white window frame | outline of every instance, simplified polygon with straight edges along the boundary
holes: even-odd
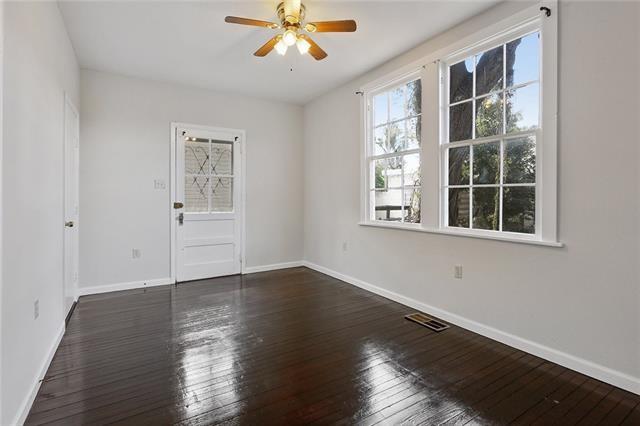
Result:
[[[375,199],[371,198],[371,193],[375,192],[371,183],[372,174],[370,165],[371,161],[389,158],[399,157],[403,160],[406,155],[420,154],[420,148],[410,149],[400,151],[392,153],[376,155],[374,151],[374,116],[373,99],[379,94],[393,90],[415,80],[421,80],[422,78],[420,71],[413,71],[402,76],[372,90],[368,91],[365,95],[365,131],[366,139],[364,156],[366,165],[366,171],[364,172],[365,186],[369,192],[366,196],[367,209],[364,213],[366,221],[381,222],[370,218],[375,214]],[[404,174],[402,171],[402,215],[404,218]],[[409,226],[416,226],[418,223],[403,222],[391,222]],[[408,116],[400,120],[406,120],[414,117]],[[419,190],[422,192],[422,182]],[[419,116],[422,118],[422,111]]]
[[[360,225],[405,230],[559,247],[563,245],[557,239],[557,6],[557,0],[548,0],[523,10],[458,41],[447,47],[398,69],[361,87],[362,134],[361,161],[361,212]],[[446,168],[442,160],[442,142],[447,135],[448,130],[442,109],[446,108],[448,92],[444,86],[446,80],[441,73],[444,68],[447,72],[445,62],[454,63],[454,59],[462,59],[518,37],[534,31],[540,31],[540,105],[539,128],[536,133],[536,234],[523,234],[510,232],[448,227],[447,200],[443,199]],[[413,79],[420,75],[422,86],[422,133],[420,153],[421,157],[422,194],[421,223],[417,224],[380,221],[370,219],[369,159],[372,146],[370,133],[372,113],[369,103],[375,93]],[[548,17],[541,7],[549,8],[552,14]],[[498,138],[482,138],[478,142]]]

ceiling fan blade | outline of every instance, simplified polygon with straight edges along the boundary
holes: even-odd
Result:
[[[284,12],[286,20],[292,23],[298,23],[300,18],[301,2],[300,0],[284,0]]]
[[[259,57],[263,57],[265,56],[272,51],[280,39],[281,35],[276,35],[268,41],[255,52],[254,55]]]
[[[327,57],[328,55],[325,51],[316,44],[311,38],[306,35],[300,33],[299,37],[302,38],[307,41],[310,45],[310,47],[308,53],[312,56],[318,61],[323,59]]]
[[[309,32],[355,32],[357,28],[357,23],[353,20],[338,20],[334,21],[330,21],[312,22],[305,25],[305,29]]]
[[[225,16],[225,22],[229,23],[245,25],[263,27],[274,29],[279,28],[278,24],[271,22],[246,18],[231,16]]]

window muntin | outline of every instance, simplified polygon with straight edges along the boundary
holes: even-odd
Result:
[[[445,139],[441,145],[444,176],[442,204],[444,225],[450,228],[464,228],[485,231],[498,231],[528,234],[536,234],[536,160],[540,107],[540,33],[536,30],[496,46],[491,46],[462,60],[446,65],[445,77],[447,78]]]

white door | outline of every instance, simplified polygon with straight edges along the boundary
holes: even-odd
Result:
[[[79,213],[79,116],[76,109],[68,97],[65,97],[64,122],[64,241],[64,297],[65,315],[69,310],[77,298],[79,242],[78,235]]]
[[[173,207],[175,216],[176,278],[179,282],[241,273],[241,159],[241,134],[237,132],[211,129],[177,127],[176,132],[176,166],[176,202]]]

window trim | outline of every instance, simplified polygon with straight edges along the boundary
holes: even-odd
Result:
[[[362,171],[363,188],[366,193],[362,195],[361,217],[362,221],[380,222],[371,218],[372,209],[373,207],[371,193],[375,192],[375,188],[372,189],[369,163],[378,159],[401,157],[418,153],[422,160],[422,155],[421,148],[414,148],[392,153],[382,154],[377,155],[372,151],[373,147],[373,138],[375,130],[372,104],[374,97],[382,93],[387,92],[415,80],[420,80],[422,85],[422,77],[421,69],[411,71],[384,83],[380,84],[369,90],[363,95],[364,129],[365,138]],[[403,121],[418,116],[408,116],[396,121]],[[412,226],[417,224],[402,221],[401,224]],[[422,195],[423,182],[421,183],[420,187]],[[421,98],[421,111],[424,104]],[[390,188],[393,189],[403,189],[407,187],[403,185],[403,188]],[[422,121],[423,112],[419,115]],[[394,121],[390,121],[385,123],[387,125]],[[404,212],[404,201],[402,211]]]
[[[432,54],[412,62],[370,82],[361,87],[361,123],[362,127],[361,150],[361,215],[359,225],[424,232],[557,247],[563,246],[557,238],[557,0],[548,0],[524,9],[491,25],[487,26]],[[506,39],[525,29],[539,30],[541,39],[540,70],[540,103],[539,128],[536,132],[537,141],[536,192],[536,234],[526,234],[442,226],[445,213],[442,202],[443,174],[446,170],[440,159],[443,123],[443,89],[440,71],[444,61],[452,62],[455,58],[463,59],[471,55],[474,50],[481,51],[492,43],[500,44],[500,39]],[[369,219],[369,204],[368,157],[370,146],[369,126],[371,117],[367,108],[368,100],[376,93],[413,78],[418,74],[422,81],[422,138],[421,147],[422,193],[421,224],[387,222]],[[541,5],[549,8],[553,11],[548,18],[540,9]],[[474,142],[496,140],[494,136],[474,140]]]

